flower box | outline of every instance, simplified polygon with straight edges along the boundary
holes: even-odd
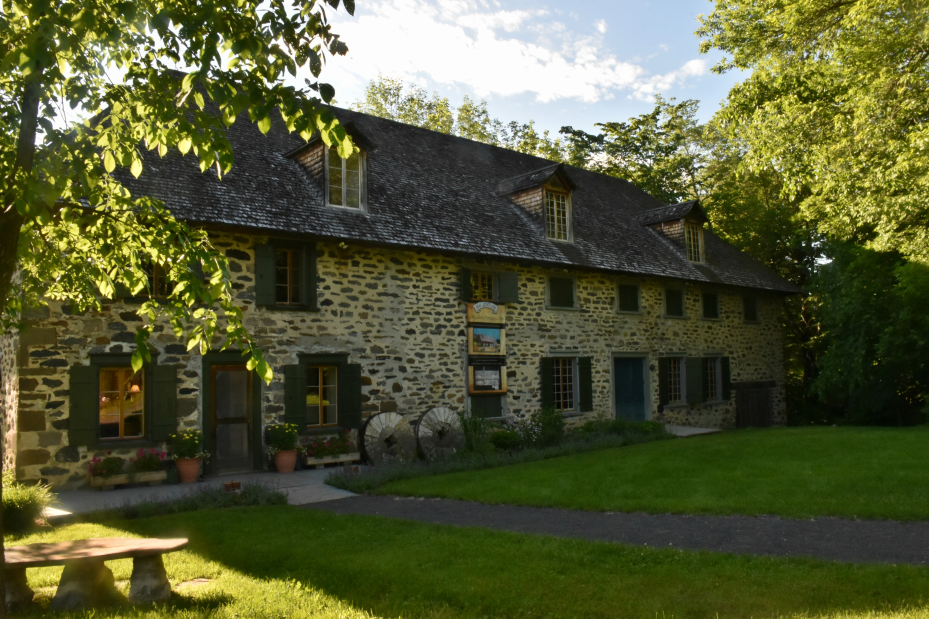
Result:
[[[315,466],[315,468],[323,468],[326,464],[349,463],[362,460],[359,452],[351,452],[348,453],[322,457],[318,458],[312,457],[306,457],[306,463],[307,467]]]
[[[91,476],[91,486],[106,491],[114,490],[114,486],[132,483],[138,484],[159,485],[167,479],[167,472],[163,470],[161,471],[151,471],[135,473],[124,473],[105,477],[97,476]]]
[[[125,473],[105,477],[97,476],[91,476],[91,486],[106,491],[113,490],[116,485],[128,484],[130,481],[130,475]]]

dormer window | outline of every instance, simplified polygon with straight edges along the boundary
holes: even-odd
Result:
[[[685,222],[684,226],[686,250],[687,254],[687,259],[692,262],[704,262],[703,241],[703,231],[701,226],[695,223]]]
[[[364,208],[365,197],[364,184],[364,157],[362,152],[355,152],[344,160],[339,154],[335,147],[330,147],[328,156],[327,169],[328,174],[327,191],[327,205],[356,209]]]
[[[565,192],[546,187],[544,191],[546,234],[549,239],[561,241],[571,241],[571,203],[569,194]]]

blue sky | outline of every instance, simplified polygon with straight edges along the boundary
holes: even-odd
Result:
[[[491,115],[505,121],[536,121],[537,127],[555,132],[566,123],[592,132],[594,122],[620,121],[651,110],[655,93],[679,99],[693,98],[701,101],[700,118],[706,120],[713,114],[732,85],[744,77],[737,74],[717,75],[709,71],[721,54],[700,55],[696,16],[711,12],[713,4],[706,0],[686,0],[567,3],[543,3],[519,0],[358,0],[354,18],[341,11],[330,15],[334,27],[351,49],[348,56],[331,59],[321,78],[336,87],[338,104],[346,106],[362,96],[365,85],[380,72],[449,97],[454,106],[466,95],[488,101]]]

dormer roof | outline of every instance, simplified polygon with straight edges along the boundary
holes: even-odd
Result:
[[[638,216],[639,223],[643,225],[651,225],[676,220],[687,219],[704,223],[708,223],[708,218],[699,203],[699,200],[692,200],[676,204],[649,209],[639,213]]]
[[[357,127],[353,120],[341,124],[352,138],[354,143],[361,149],[367,152],[373,151],[377,149],[377,145],[360,131]],[[308,150],[314,147],[321,142],[321,136],[317,133],[308,141],[298,147],[283,154],[284,157],[292,159],[297,157]]]
[[[509,195],[523,190],[541,186],[549,183],[554,176],[560,185],[568,189],[575,189],[576,185],[567,173],[563,163],[549,164],[544,167],[499,181],[496,188],[496,194],[502,196]]]

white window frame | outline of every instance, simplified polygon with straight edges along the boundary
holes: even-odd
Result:
[[[716,394],[711,394],[709,388],[707,388],[707,394],[706,402],[718,402],[722,401],[722,371],[721,356],[709,356],[702,359],[708,370],[711,364],[713,367],[713,388]],[[710,377],[710,372],[707,372],[707,380],[709,383]]]
[[[679,399],[672,399],[673,389],[674,385],[671,379],[673,375],[668,377],[668,400],[667,404],[670,406],[681,406],[687,404],[687,400],[686,361],[686,357],[674,355],[667,357],[672,363],[669,363],[669,370],[672,370],[672,364],[676,361],[679,366],[679,379],[677,384]]]
[[[557,412],[562,413],[577,413],[579,410],[579,389],[578,380],[579,376],[578,357],[558,356],[552,358],[556,362],[567,362],[571,373],[571,398],[572,408],[559,408],[557,403],[555,407]],[[556,391],[552,394],[553,400],[556,399],[555,394],[557,391],[556,383],[557,381],[557,371],[556,375],[552,377],[552,388]]]
[[[683,223],[684,231],[686,256],[689,262],[704,263],[704,237],[702,225],[692,222],[685,221]]]
[[[346,205],[334,204],[330,203],[330,167],[329,163],[330,151],[333,147],[324,148],[324,166],[326,178],[325,188],[326,192],[325,201],[327,206],[334,208],[339,208],[348,210],[354,212],[367,212],[367,193],[366,189],[367,165],[367,159],[365,151],[361,150],[356,154],[359,158],[359,204],[358,208],[351,207]],[[342,159],[343,195],[345,190],[344,181],[346,177],[346,159]]]
[[[573,210],[572,206],[571,193],[561,190],[557,190],[545,187],[543,189],[543,208],[546,238],[553,241],[570,243],[574,241],[573,232]],[[565,197],[565,238],[559,238],[551,236],[550,232],[553,227],[552,223],[550,219],[548,203],[549,199],[549,195],[559,195]]]

